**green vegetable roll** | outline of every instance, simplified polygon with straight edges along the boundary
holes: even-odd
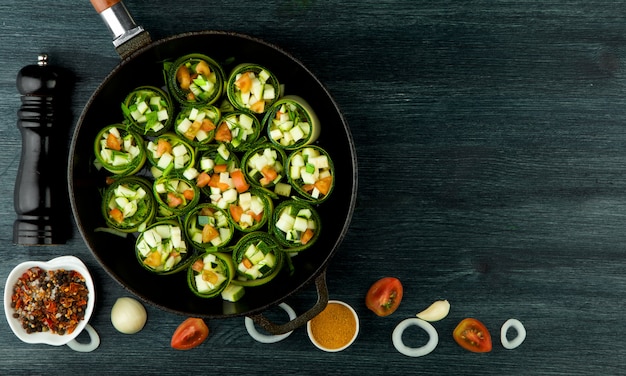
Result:
[[[146,144],[147,158],[152,166],[151,171],[155,178],[172,173],[176,173],[180,174],[189,168],[194,166],[195,160],[195,150],[191,145],[175,134],[168,132],[150,141]]]
[[[156,205],[149,182],[142,178],[133,176],[119,178],[106,188],[102,204],[102,211],[107,224],[111,228],[127,233],[139,231],[143,231],[154,219],[156,210]]]
[[[191,260],[191,250],[188,250],[181,227],[176,221],[162,221],[153,223],[145,231],[140,233],[136,241],[135,249],[137,258],[143,267],[152,272],[159,274],[170,274],[178,272],[186,268]]]
[[[268,110],[263,120],[263,123],[267,130],[268,136],[272,143],[287,150],[292,150],[301,146],[310,144],[316,141],[320,133],[320,125],[317,116],[309,104],[302,98],[295,96],[285,96],[272,105]]]
[[[150,86],[143,86],[137,88],[127,95],[122,105],[122,110],[125,118],[136,132],[142,135],[151,136],[156,136],[168,131],[171,126],[173,118],[173,105],[168,94],[156,87]]]
[[[243,232],[250,232],[258,230],[266,223],[273,210],[273,203],[271,199],[259,189],[253,188],[245,192],[239,194],[235,202],[230,203],[228,208],[229,218],[236,229]]]
[[[320,203],[326,200],[332,192],[334,187],[334,165],[329,155],[323,148],[313,145],[308,145],[295,150],[288,156],[286,167],[288,171],[288,180],[290,184],[300,196],[313,203]]]
[[[206,196],[210,196],[214,194],[220,194],[224,191],[212,189],[220,187],[215,184],[215,180],[211,181],[213,175],[226,172],[229,173],[234,170],[239,168],[240,162],[236,154],[230,151],[225,143],[218,145],[212,145],[206,150],[202,151],[198,158],[196,167],[198,174],[195,178],[196,184]],[[234,188],[234,186],[230,186],[227,188]],[[219,200],[216,198],[214,204]]]
[[[153,187],[153,191],[156,198],[157,204],[174,215],[178,216],[182,216],[188,213],[198,203],[200,194],[197,186],[191,181],[182,176],[173,175],[169,176],[163,176],[155,180]]]
[[[220,248],[228,245],[233,236],[234,232],[233,224],[229,221],[229,217],[225,211],[210,203],[204,203],[198,205],[187,214],[184,225],[187,237],[195,248],[205,252],[216,251]]]
[[[261,125],[258,119],[253,114],[246,111],[235,111],[224,115],[221,120],[215,135],[215,141],[229,144],[233,150],[238,151],[243,150],[250,145],[252,145],[259,137],[261,129]]]
[[[218,252],[214,253],[208,253],[202,254],[192,260],[188,269],[188,284],[192,292],[196,295],[203,298],[210,298],[219,296],[230,283],[233,278],[235,271],[231,255],[223,253]]]
[[[321,221],[319,216],[315,209],[310,205],[300,200],[294,200],[292,199],[281,202],[274,211],[270,225],[270,230],[279,243],[283,246],[285,252],[299,252],[312,246],[318,238],[321,228]]]
[[[227,96],[234,107],[239,110],[249,110],[255,113],[260,114],[265,113],[268,107],[272,105],[281,95],[281,91],[279,82],[275,75],[266,68],[256,64],[245,63],[239,65],[233,69],[229,77],[227,85]]]
[[[199,148],[205,148],[213,141],[215,134],[215,130],[220,118],[220,111],[217,107],[211,106],[190,105],[183,108],[177,117],[174,125],[176,133],[194,147]]]
[[[256,286],[264,284],[270,281],[276,277],[280,271],[283,265],[285,256],[280,246],[274,238],[268,234],[263,232],[252,232],[243,236],[237,243],[232,254],[237,276],[231,283],[235,285],[248,286]]]
[[[102,129],[98,134],[94,143],[94,152],[96,159],[98,165],[110,172],[120,176],[136,174],[144,165],[146,158],[143,139],[136,133],[127,129],[125,125],[121,124],[113,124]]]
[[[175,99],[183,105],[196,104],[203,104],[210,105],[215,103],[221,96],[223,92],[225,83],[225,75],[222,68],[218,63],[208,56],[201,54],[190,54],[182,57],[175,61],[170,67],[167,73],[167,83],[170,91]]]
[[[278,183],[282,181],[286,181],[284,168],[286,160],[285,152],[281,149],[271,144],[268,143],[259,145],[245,153],[242,159],[242,168],[248,181],[255,186],[267,189],[274,187]]]

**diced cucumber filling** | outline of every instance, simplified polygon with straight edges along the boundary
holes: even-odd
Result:
[[[159,271],[168,271],[177,265],[182,259],[182,254],[187,253],[187,248],[182,236],[181,230],[178,226],[174,226],[167,224],[161,224],[142,232],[136,246],[138,252],[145,258],[144,263],[153,269]],[[154,259],[160,259],[159,265],[155,264]],[[156,252],[155,256],[151,255]]]

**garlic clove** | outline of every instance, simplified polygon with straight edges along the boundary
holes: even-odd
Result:
[[[420,319],[431,322],[438,321],[444,318],[448,315],[450,308],[450,303],[446,300],[438,300],[433,303],[427,308],[416,315]]]

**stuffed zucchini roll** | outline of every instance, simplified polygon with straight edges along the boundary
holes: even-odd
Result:
[[[270,230],[279,243],[283,246],[285,252],[299,252],[313,245],[319,236],[321,223],[320,217],[312,206],[300,200],[292,200],[294,199],[281,202],[274,211],[270,225]]]
[[[196,295],[203,298],[211,298],[220,295],[230,283],[235,274],[235,271],[231,255],[217,252],[215,253],[209,253],[201,254],[192,261],[188,270],[188,284],[192,292]]]
[[[218,142],[229,144],[233,150],[242,150],[247,146],[253,144],[258,138],[260,134],[261,125],[258,119],[252,114],[246,111],[234,111],[223,116],[215,133],[215,140]]]
[[[213,193],[211,188],[217,187],[215,183],[221,173],[227,172],[229,173],[234,170],[239,168],[240,162],[235,153],[231,152],[225,144],[212,145],[206,150],[199,155],[196,167],[198,174],[195,178],[196,180],[196,185],[208,196],[217,192],[215,190]],[[218,177],[212,177],[217,174],[218,174]]]
[[[198,205],[187,214],[184,225],[187,237],[195,248],[205,252],[216,251],[220,248],[228,245],[234,234],[234,227],[225,211],[210,203],[204,203]]]
[[[182,216],[195,207],[199,200],[199,190],[195,184],[191,181],[182,176],[173,175],[169,176],[163,176],[155,180],[153,184],[153,191],[158,205],[162,207],[167,211],[177,216]]]
[[[256,286],[264,284],[270,281],[276,277],[282,268],[284,261],[284,254],[280,246],[274,238],[268,234],[263,232],[252,232],[243,236],[237,243],[232,254],[237,276],[231,283],[235,285],[248,286]]]
[[[106,188],[102,204],[102,211],[107,224],[111,228],[127,233],[139,231],[143,231],[154,219],[156,211],[156,205],[154,197],[152,194],[150,184],[143,178],[132,176],[119,178]]]
[[[97,164],[108,171],[116,175],[132,175],[139,171],[144,165],[146,158],[143,139],[136,133],[127,129],[123,124],[113,124],[102,129],[98,134],[95,140],[94,149]]]
[[[191,255],[184,238],[182,230],[179,224],[175,221],[162,221],[151,224],[145,231],[140,233],[136,241],[135,249],[137,258],[143,267],[152,272],[159,274],[170,274],[178,272],[184,269],[188,266],[191,259]]]
[[[214,140],[216,125],[219,121],[220,117],[220,111],[217,107],[211,106],[202,106],[194,105],[183,108],[177,117],[174,125],[176,133],[194,147],[199,148],[204,148]]]
[[[334,186],[334,168],[332,160],[326,151],[320,147],[313,145],[308,145],[295,150],[290,154],[287,160],[288,180],[290,184],[300,196],[314,203],[320,203],[326,200],[330,195]]]
[[[122,105],[122,110],[125,118],[136,132],[142,135],[153,136],[159,135],[167,131],[171,126],[173,119],[173,105],[168,94],[156,87],[150,86],[142,86],[137,88],[127,95]]]
[[[227,96],[234,107],[240,110],[249,110],[255,113],[260,114],[265,113],[268,107],[272,105],[281,95],[280,85],[276,76],[267,69],[259,65],[247,63],[239,65],[232,70],[227,85]]]
[[[315,142],[319,136],[320,132],[320,125],[317,116],[309,104],[303,99],[297,96],[285,96],[272,105],[265,115],[263,122],[266,127],[270,141],[280,147],[290,150]]]
[[[284,168],[286,160],[285,152],[281,149],[271,144],[267,143],[258,146],[248,151],[242,158],[242,167],[246,177],[249,182],[256,186],[268,189],[273,187],[278,183],[282,181],[286,181]]]
[[[210,57],[202,54],[190,54],[182,57],[177,60],[171,65],[167,74],[168,87],[174,98],[183,105],[196,104],[205,104],[210,105],[216,102],[221,96],[223,92],[225,83],[225,75],[220,65]]]
[[[168,132],[148,142],[146,146],[147,156],[149,161],[152,166],[151,171],[155,179],[162,175],[166,175],[172,172],[181,173],[190,167],[193,167],[195,162],[195,149],[189,144],[175,134]]]
[[[236,229],[243,232],[251,232],[260,229],[267,221],[273,210],[273,201],[265,194],[261,190],[253,188],[248,191],[239,194],[235,202],[230,203],[228,209],[229,217]]]

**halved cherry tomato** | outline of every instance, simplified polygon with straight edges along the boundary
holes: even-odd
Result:
[[[366,296],[366,306],[377,315],[382,317],[390,315],[398,308],[403,296],[403,288],[401,283],[396,277],[384,277],[373,284],[370,288]]]
[[[180,350],[187,350],[195,347],[201,344],[208,337],[209,329],[205,322],[200,318],[188,318],[180,324],[173,334],[171,341],[171,347]]]
[[[472,318],[466,318],[459,323],[453,332],[453,337],[458,344],[465,349],[474,352],[489,352],[492,348],[492,343],[490,334],[485,325],[476,319]]]

